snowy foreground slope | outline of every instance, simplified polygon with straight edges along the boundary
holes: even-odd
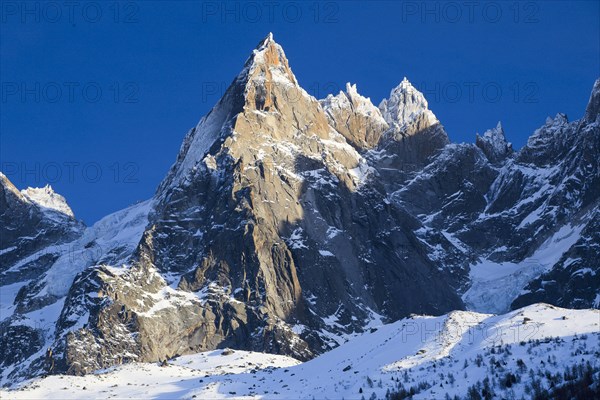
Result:
[[[493,394],[499,398],[532,397],[546,390],[556,390],[586,369],[592,372],[597,385],[600,378],[600,310],[569,310],[539,303],[502,315],[495,315],[458,311],[439,317],[417,316],[378,327],[313,360],[303,363],[289,357],[255,352],[217,350],[172,359],[166,367],[155,363],[132,363],[81,377],[56,375],[27,382],[19,389],[0,392],[2,399],[60,398],[65,399],[98,398],[247,398],[385,398],[387,393],[412,391],[415,398],[465,397],[475,392]]]

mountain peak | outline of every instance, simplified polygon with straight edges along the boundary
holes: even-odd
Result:
[[[290,67],[283,49],[273,38],[270,32],[257,46],[246,61],[242,70],[237,76],[219,101],[186,136],[177,159],[170,172],[159,188],[159,192],[163,192],[175,183],[186,180],[190,173],[203,168],[205,158],[210,151],[214,155],[224,147],[237,156],[248,151],[248,143],[255,143],[257,131],[267,140],[278,140],[284,137],[288,138],[300,132],[309,136],[314,134],[322,138],[328,136],[330,128],[324,113],[319,107],[319,102],[300,87]],[[300,110],[306,113],[303,120]],[[231,151],[234,146],[236,151]]]
[[[21,192],[26,198],[44,209],[49,209],[66,215],[72,218],[75,218],[73,212],[67,203],[65,198],[59,194],[55,192],[51,186],[48,184],[42,188],[35,188],[29,187],[21,191]]]
[[[435,116],[428,108],[428,103],[423,94],[412,85],[405,76],[400,84],[391,91],[389,98],[382,101],[379,107],[383,116],[387,123],[391,126],[395,125],[401,127],[411,124],[415,120],[424,118],[425,125],[430,126],[440,123]]]
[[[499,121],[496,127],[485,131],[482,137],[476,133],[476,144],[484,153],[491,162],[501,161],[513,152],[512,144],[506,140],[503,128],[501,122]]]
[[[356,84],[352,84],[349,82],[347,82],[346,85],[346,92],[349,94],[358,94],[357,86]]]
[[[16,201],[35,205],[39,207],[42,211],[47,210],[51,210],[67,216],[74,219],[74,214],[64,197],[54,191],[52,187],[48,184],[42,188],[35,188],[29,187],[19,191],[15,185],[10,181],[6,175],[0,172],[0,194],[3,194],[6,202],[7,195]]]
[[[341,90],[337,97],[342,98],[346,98],[354,109],[358,112],[361,112],[365,114],[372,114],[381,120],[380,112],[371,102],[370,98],[362,96],[358,91],[356,83],[352,84],[348,81],[346,84],[346,91],[344,94]],[[327,98],[334,98],[330,94]],[[385,124],[384,120],[380,121]]]
[[[273,34],[269,33],[256,47],[247,61],[245,67],[240,76],[250,82],[257,76],[261,84],[267,81],[286,84],[290,83],[295,86],[298,86],[297,80],[291,70],[283,48],[273,39]]]
[[[269,45],[269,43],[274,43],[276,44],[274,40],[273,33],[271,32],[269,32],[265,38],[261,40],[256,48],[257,49],[259,49],[265,47]]]
[[[403,77],[403,79],[398,87],[404,89],[404,90],[408,90],[410,88],[414,88],[410,82],[407,78],[408,77]]]

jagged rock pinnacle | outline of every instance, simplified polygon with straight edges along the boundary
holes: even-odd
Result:
[[[63,196],[55,192],[51,186],[48,184],[42,188],[35,188],[29,187],[21,191],[24,196],[32,202],[44,208],[56,211],[66,215],[74,219],[74,214]]]
[[[240,75],[244,76],[248,81],[257,75],[252,73],[257,70],[260,78],[270,80],[276,79],[288,81],[297,87],[297,81],[291,70],[283,49],[273,38],[273,34],[269,33],[257,46],[248,60],[247,60],[245,68]],[[273,76],[273,72],[275,72],[278,76]]]
[[[476,136],[476,144],[484,153],[491,162],[497,162],[502,160],[513,153],[512,144],[506,141],[504,131],[501,122],[499,121],[496,127],[488,130],[481,137],[478,133]]]
[[[258,46],[255,48],[259,49],[263,47],[265,47],[270,43],[272,42],[275,43],[272,32],[269,32],[267,36],[259,42]]]
[[[383,118],[379,109],[373,105],[369,98],[365,98],[358,93],[357,86],[348,82],[346,85],[346,92],[340,91],[338,95],[328,95],[326,99],[321,100],[320,102],[327,115],[330,124],[339,132],[354,146],[359,149],[369,149],[377,146],[382,135],[389,127]]]
[[[389,98],[382,101],[379,107],[384,118],[390,125],[394,125],[403,126],[424,115],[426,125],[431,126],[439,122],[433,113],[429,110],[427,101],[422,93],[420,92],[404,77],[401,83],[391,91]]]

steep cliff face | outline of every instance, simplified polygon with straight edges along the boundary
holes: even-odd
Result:
[[[394,321],[411,313],[440,314],[462,308],[493,312],[539,300],[571,307],[599,307],[599,286],[590,277],[598,276],[598,249],[599,164],[598,82],[582,121],[568,122],[563,114],[548,120],[519,152],[514,153],[500,125],[476,138],[476,144],[452,144],[424,98],[405,78],[377,108],[351,84],[343,92],[319,101],[306,93],[295,78],[282,48],[269,35],[257,46],[220,101],[187,133],[175,162],[151,199],[108,216],[87,229],[75,220],[64,200],[47,188],[20,192],[0,174],[2,299],[1,378],[3,385],[41,373],[67,372],[81,374],[125,362],[163,360],[176,355],[229,347],[285,354],[305,360],[336,346],[352,335],[368,328],[373,321]]]

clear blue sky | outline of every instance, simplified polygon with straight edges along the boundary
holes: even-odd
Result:
[[[357,83],[358,91],[378,104],[405,76],[426,94],[431,107],[455,142],[473,142],[475,134],[503,122],[508,138],[519,148],[546,117],[563,111],[572,119],[582,117],[594,79],[600,76],[600,11],[598,2],[427,2],[415,1],[393,2],[222,2],[170,1],[78,2],[74,9],[70,2],[36,2],[2,1],[1,6],[1,60],[0,167],[19,188],[44,185],[47,181],[68,200],[76,215],[90,224],[107,214],[152,196],[156,187],[174,161],[184,134],[208,111],[241,68],[254,46],[270,31],[284,48],[301,86],[319,98],[343,88],[346,81]]]

